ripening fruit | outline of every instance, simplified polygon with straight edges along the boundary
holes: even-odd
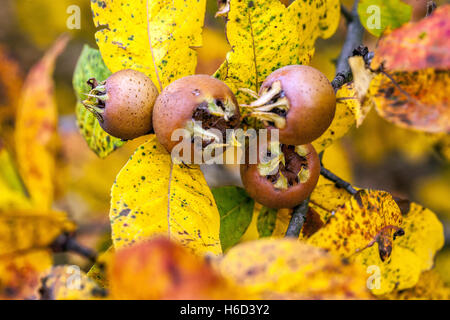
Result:
[[[95,79],[91,79],[87,82],[92,88],[88,99],[82,102],[88,110],[94,113],[104,131],[115,137],[125,140],[130,140],[149,133],[152,131],[152,113],[154,104],[159,92],[151,80],[151,79],[141,72],[129,69],[116,72],[99,85]]]
[[[268,154],[259,145],[258,160],[256,164],[251,164],[247,163],[241,165],[241,178],[244,186],[249,195],[256,201],[267,207],[276,209],[285,208],[292,208],[298,205],[308,197],[315,187],[318,181],[320,173],[320,161],[316,152],[311,144],[297,146],[287,145],[272,142],[267,146]]]
[[[301,145],[310,143],[322,135],[330,125],[335,115],[336,101],[334,89],[324,74],[312,67],[300,65],[291,65],[279,69],[270,74],[263,83],[260,89],[259,98],[248,106],[251,111],[250,116],[261,120],[268,129],[279,128],[279,139],[281,143],[291,145]]]
[[[221,145],[226,139],[226,129],[234,129],[240,126],[240,114],[238,104],[234,95],[227,85],[221,81],[208,75],[192,75],[184,77],[173,82],[163,90],[157,99],[155,105],[153,112],[153,124],[156,135],[159,141],[166,149],[170,153],[175,146],[180,142],[182,138],[178,138],[172,139],[172,133],[177,129],[185,129],[190,134],[191,140],[194,135],[201,137],[201,143],[203,148],[215,145]],[[210,129],[218,129],[217,134],[206,131]]]

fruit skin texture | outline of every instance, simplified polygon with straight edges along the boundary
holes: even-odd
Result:
[[[237,101],[234,95],[227,85],[221,81],[208,75],[192,75],[178,79],[165,88],[156,101],[153,112],[153,126],[157,137],[159,141],[166,149],[170,153],[175,145],[180,141],[171,141],[172,132],[177,129],[186,128],[186,123],[190,121],[193,117],[194,110],[200,105],[206,101],[221,101],[230,105],[233,104],[235,108],[234,115],[235,119],[239,119],[240,115]],[[239,121],[231,126],[235,128],[239,125]]]
[[[334,90],[326,76],[318,70],[310,66],[298,65],[291,65],[279,69],[270,74],[263,83],[260,89],[260,94],[266,89],[270,87],[274,81],[279,80],[283,91],[289,102],[290,108],[286,116],[286,126],[279,130],[279,138],[281,143],[291,145],[301,145],[310,143],[321,136],[329,127],[335,115],[336,99]]]
[[[258,164],[242,164],[240,168],[241,178],[244,186],[248,194],[257,202],[267,207],[276,209],[287,208],[292,208],[298,205],[308,197],[315,187],[318,181],[320,173],[320,161],[314,148],[310,143],[304,146],[307,150],[307,154],[306,158],[310,172],[310,178],[305,182],[290,186],[286,189],[279,189],[275,188],[272,182],[265,176],[260,175],[258,168]]]
[[[113,136],[125,140],[130,140],[149,133],[152,131],[152,113],[154,104],[158,94],[158,90],[151,80],[144,74],[138,71],[127,69],[116,72],[111,75],[106,81],[105,85],[107,97],[104,110],[102,114],[103,121],[99,121],[100,126],[108,133]]]

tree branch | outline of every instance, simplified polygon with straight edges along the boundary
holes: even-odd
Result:
[[[64,233],[57,237],[53,243],[50,246],[53,252],[57,253],[62,252],[71,252],[76,253],[88,259],[93,262],[96,262],[97,258],[96,252],[89,248],[83,246],[79,243],[77,241],[71,234]]]
[[[333,173],[327,169],[323,167],[321,167],[321,169],[320,174],[327,179],[335,183],[336,187],[344,189],[349,193],[353,195],[357,193],[357,190],[348,182],[340,178]]]
[[[364,33],[364,29],[360,21],[357,11],[358,4],[359,0],[355,0],[351,13],[345,7],[341,7],[341,10],[346,18],[347,22],[347,31],[346,38],[336,65],[336,75],[331,83],[333,87],[336,90],[346,83],[352,79],[352,73],[349,65],[347,60],[352,55],[354,50],[359,47],[362,43]],[[343,12],[347,12],[348,16],[349,17]]]
[[[347,23],[350,23],[353,19],[353,15],[352,17],[351,11],[349,11],[342,3],[341,5],[341,13],[344,17],[346,19]]]
[[[300,234],[302,228],[305,221],[305,218],[308,211],[309,198],[305,199],[300,205],[294,208],[285,236],[286,237],[291,237],[298,238]]]
[[[341,11],[347,22],[347,31],[346,38],[336,65],[336,75],[331,84],[335,90],[351,80],[352,76],[351,70],[347,60],[353,54],[355,50],[361,46],[364,33],[364,29],[360,21],[357,9],[359,0],[355,0],[351,13],[343,6],[341,6]],[[299,206],[295,207],[285,235],[287,237],[294,237],[298,238],[304,223],[306,215],[308,211],[309,198],[302,202]],[[345,190],[351,193],[356,191],[349,183],[342,180],[327,170],[323,168],[327,173],[327,177],[321,172],[322,175],[331,180],[335,177],[337,186],[342,187],[346,186]]]

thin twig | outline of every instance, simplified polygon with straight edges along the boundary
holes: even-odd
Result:
[[[300,234],[302,228],[305,221],[305,218],[308,211],[309,198],[305,199],[300,205],[294,208],[285,236],[285,237],[289,237],[298,238]]]
[[[336,65],[336,74],[335,78],[332,82],[332,86],[336,90],[351,80],[352,76],[351,70],[347,60],[354,52],[354,50],[361,46],[364,33],[364,29],[361,23],[357,12],[358,0],[355,0],[351,13],[345,7],[341,6],[341,11],[347,21],[347,33],[346,38]],[[295,207],[285,235],[287,237],[294,237],[298,238],[304,223],[306,215],[308,211],[309,198],[302,202],[299,206]],[[356,192],[356,190],[349,184],[347,191]],[[321,152],[320,159],[324,156]],[[332,175],[342,181],[337,176]]]
[[[346,19],[347,23],[350,23],[353,19],[353,17],[350,11],[342,4],[341,5],[341,13],[344,17]]]
[[[362,43],[364,32],[364,28],[361,23],[357,11],[358,4],[359,0],[355,0],[354,4],[351,12],[346,11],[350,15],[351,19],[346,18],[347,20],[347,31],[346,38],[336,65],[336,75],[332,83],[333,88],[336,90],[344,84],[348,82],[352,79],[352,73],[350,67],[348,63],[348,58],[352,55],[354,50],[359,47]]]
[[[327,169],[323,167],[321,167],[321,169],[320,174],[327,179],[335,183],[336,187],[341,188],[345,190],[349,193],[353,195],[357,193],[357,190],[348,182],[342,179]]]
[[[74,236],[70,234],[64,233],[57,237],[53,243],[50,246],[53,252],[57,253],[62,252],[70,252],[78,254],[81,256],[86,258],[93,262],[97,261],[97,256],[96,252],[89,248],[85,247],[78,243]]]

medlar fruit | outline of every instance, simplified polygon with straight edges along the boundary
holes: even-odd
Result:
[[[115,137],[125,140],[130,140],[149,133],[152,131],[152,113],[154,104],[158,95],[158,90],[151,80],[144,74],[138,71],[127,69],[114,73],[103,82],[99,84],[96,79],[90,79],[88,82],[92,89],[83,103],[87,109],[95,115],[104,131]]]
[[[194,143],[194,135],[201,137],[201,147],[204,148],[215,145],[222,146],[226,138],[226,129],[234,129],[240,126],[240,114],[238,104],[234,95],[227,85],[219,80],[207,75],[192,75],[184,77],[173,82],[164,89],[157,99],[155,105],[153,112],[153,124],[156,135],[159,141],[166,149],[170,153],[175,146],[179,143],[181,138],[173,138],[172,135],[176,129],[185,129]],[[216,134],[211,132],[207,132],[208,129],[217,129]]]
[[[296,146],[281,144],[277,142],[270,142],[267,146],[267,156],[262,148],[258,145],[258,159],[256,164],[242,164],[240,168],[241,178],[244,186],[249,195],[256,201],[267,207],[276,209],[285,208],[292,208],[298,205],[308,197],[315,187],[318,181],[320,173],[320,161],[314,148],[311,144]]]
[[[330,125],[335,115],[336,101],[334,89],[324,74],[312,67],[300,65],[291,65],[276,70],[266,78],[260,89],[259,98],[247,106],[251,111],[249,116],[261,120],[268,129],[279,129],[279,138],[281,143],[291,145],[301,145],[310,143],[322,135]]]

